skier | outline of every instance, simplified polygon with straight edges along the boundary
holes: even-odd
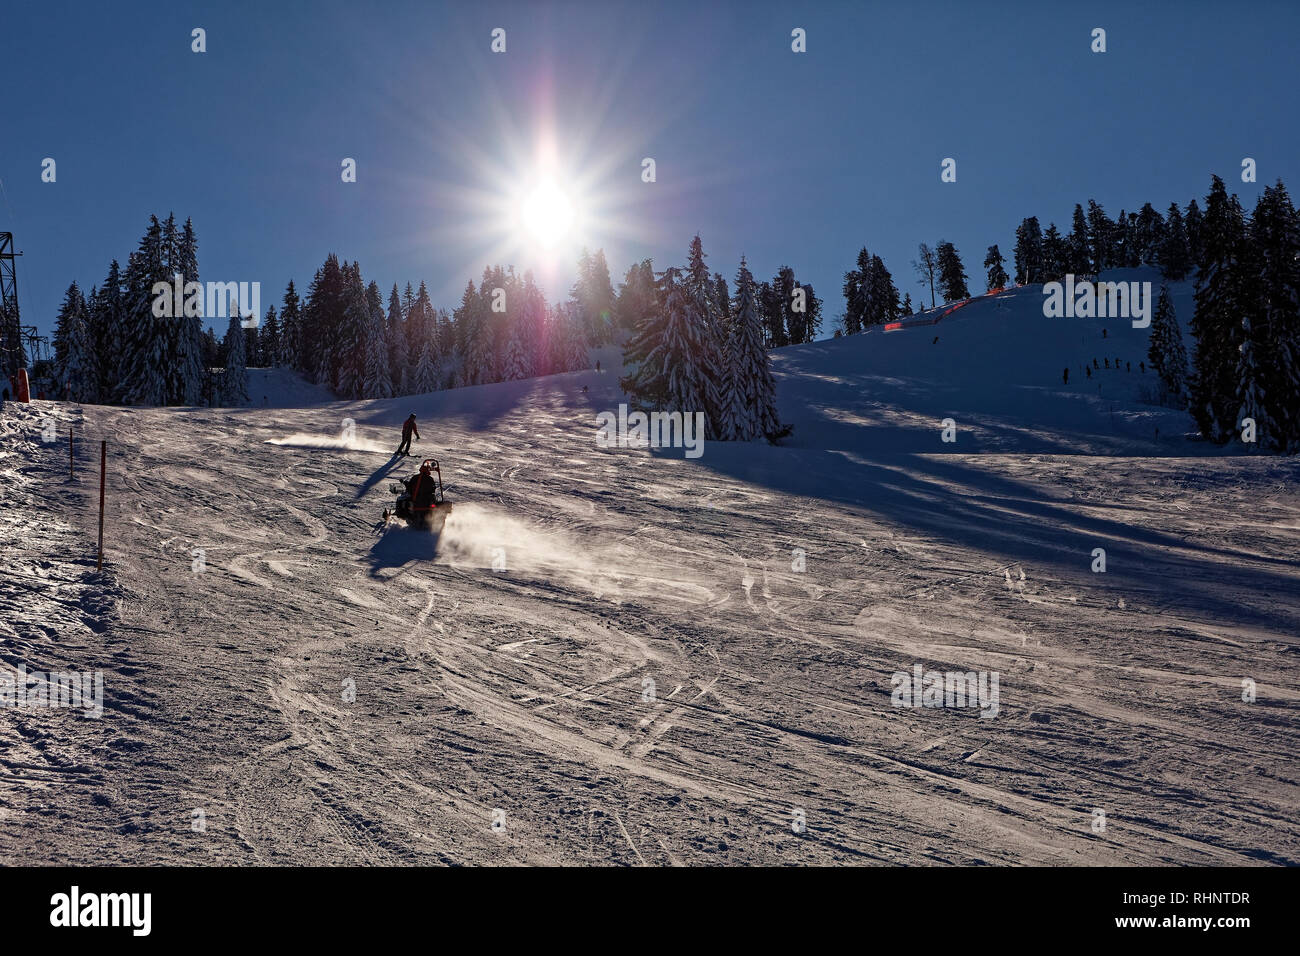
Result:
[[[1063,371],[1063,384],[1068,385],[1069,370],[1067,366]]]
[[[598,359],[596,363],[595,370],[598,374],[599,372],[600,374],[601,370],[600,360]]]
[[[420,435],[416,426],[416,416],[413,412],[402,426],[402,440],[395,454],[409,456],[412,435],[419,440]]]
[[[1089,379],[1091,379],[1091,371],[1092,371],[1091,367],[1085,366],[1086,376]]]

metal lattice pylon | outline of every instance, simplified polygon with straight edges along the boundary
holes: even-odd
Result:
[[[22,253],[14,253],[12,233],[0,232],[0,371],[6,377],[27,366],[18,306],[15,258]]]

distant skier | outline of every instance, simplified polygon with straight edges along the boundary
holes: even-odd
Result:
[[[1088,366],[1085,366],[1086,376],[1090,381],[1091,375],[1092,368]]]
[[[413,412],[402,426],[402,440],[395,454],[409,456],[412,437],[419,439],[420,435],[416,426],[416,416]]]
[[[939,340],[939,336],[935,336],[932,342],[932,345],[936,344]]]
[[[1126,367],[1126,372],[1131,373],[1131,362],[1126,361],[1125,365]]]
[[[1099,366],[1098,361],[1094,356],[1093,367],[1095,369],[1099,369]]]
[[[1145,374],[1145,365],[1144,361],[1140,361],[1140,370],[1142,374]]]
[[[601,372],[601,367],[600,360],[598,359],[595,366],[595,370],[598,374]]]
[[[1109,358],[1102,359],[1103,360],[1105,364],[1105,368],[1108,369],[1110,368]]]
[[[1069,369],[1067,367],[1063,369],[1063,384],[1068,385]]]
[[[1103,327],[1103,339],[1107,338],[1107,329]]]

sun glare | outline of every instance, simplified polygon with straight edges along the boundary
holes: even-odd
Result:
[[[520,209],[520,218],[524,228],[534,243],[546,249],[552,249],[568,236],[574,224],[575,212],[573,202],[553,179],[538,183],[525,198]]]

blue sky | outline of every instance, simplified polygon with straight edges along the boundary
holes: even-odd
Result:
[[[1216,172],[1248,203],[1278,176],[1299,189],[1300,130],[1295,121],[1300,5],[1285,2],[1219,3],[617,3],[69,3],[9,0],[0,16],[0,79],[7,90],[0,139],[0,230],[15,232],[23,319],[49,329],[67,283],[98,284],[114,256],[125,262],[153,212],[194,218],[203,279],[262,282],[264,309],[293,277],[301,290],[329,251],[354,260],[382,287],[425,279],[436,303],[450,308],[490,258],[537,269],[553,300],[572,282],[572,255],[544,256],[501,211],[536,171],[539,143],[555,142],[557,179],[587,216],[578,243],[605,248],[616,285],[630,262],[650,255],[659,267],[683,260],[691,235],[701,233],[711,266],[732,280],[742,251],[761,278],[787,263],[826,300],[826,328],[842,309],[841,280],[863,243],[882,257],[903,289],[920,295],[910,267],[919,241],[953,240],[981,291],[984,249],[996,241],[1009,259],[1017,222],[1031,213],[1067,229],[1073,204],[1095,197],[1110,212],[1202,196]],[[1259,184],[1240,182],[1241,159],[1258,161]],[[1092,28],[1107,29],[1107,53],[1090,52]],[[957,159],[957,183],[939,181],[944,157]],[[342,158],[357,159],[358,182],[341,182]],[[192,28],[207,30],[207,53],[191,53]],[[807,30],[807,54],[790,50],[792,28]],[[494,27],[506,29],[507,53],[489,52]],[[57,161],[57,183],[40,182],[43,158]],[[641,182],[641,160],[656,159],[657,183]]]

